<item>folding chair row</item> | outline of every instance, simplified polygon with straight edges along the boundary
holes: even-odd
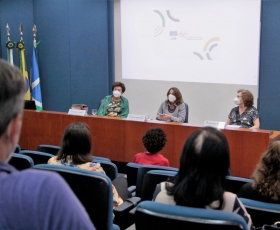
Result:
[[[279,221],[280,208],[280,204],[276,204],[256,201],[248,199],[243,198],[239,198],[246,208],[251,217],[253,223],[256,227],[260,227],[266,224],[272,224],[277,221]],[[153,195],[156,185],[164,181],[171,179],[177,174],[173,171],[161,170],[151,170],[145,174],[143,181],[141,197],[141,201],[150,201],[153,199]],[[233,193],[238,194],[240,189],[245,183],[252,182],[251,179],[244,178],[231,176],[226,176],[225,190]]]
[[[9,163],[15,167],[16,169],[21,170],[33,167],[34,165],[43,164],[47,164],[48,160],[54,155],[46,153],[37,151],[27,150],[22,150],[20,154],[18,153],[14,153]],[[106,161],[98,160],[94,156],[93,161],[94,162],[98,162],[104,170],[107,176],[112,180],[114,180],[118,175],[118,170],[116,165],[109,161]]]
[[[48,153],[53,155],[57,155],[58,151],[60,150],[60,146],[50,145],[42,144],[37,147],[37,151]],[[111,162],[111,160],[107,158],[98,156],[93,156],[95,162],[96,161],[106,161]]]

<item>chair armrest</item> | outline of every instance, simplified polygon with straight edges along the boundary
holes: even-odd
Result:
[[[128,187],[128,191],[132,192],[131,193],[131,194],[136,191],[136,186],[133,185]]]
[[[141,200],[141,198],[137,197],[134,197],[130,198],[123,202],[124,203],[114,209],[113,211],[115,215],[120,215],[131,210],[132,209],[137,206],[137,205]]]
[[[135,206],[134,208],[129,211],[129,215],[133,216],[135,214],[136,208]]]

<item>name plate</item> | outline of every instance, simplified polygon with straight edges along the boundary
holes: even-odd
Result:
[[[147,115],[143,115],[133,114],[128,114],[127,120],[138,121],[142,121],[142,122],[146,120]]]
[[[86,116],[87,115],[87,111],[85,110],[71,109],[70,108],[68,114],[71,115],[82,116]]]
[[[225,127],[225,122],[213,121],[205,120],[204,125],[204,126],[208,126],[220,129],[224,129]]]

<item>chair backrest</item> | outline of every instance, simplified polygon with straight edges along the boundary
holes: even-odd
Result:
[[[60,174],[65,180],[69,185],[73,191],[85,208],[89,215],[92,221],[97,229],[112,229],[113,225],[113,209],[112,188],[112,184],[110,179],[106,175],[99,173],[72,167],[52,165],[45,164],[41,164],[33,167],[33,168],[42,170],[46,170],[56,172]]]
[[[176,171],[158,170],[150,170],[145,174],[142,185],[141,200],[142,201],[149,200],[151,201],[152,200],[154,191],[155,191],[156,185],[162,182],[167,181],[171,178],[175,176],[177,173]]]
[[[185,103],[184,102],[186,110],[186,114],[185,118],[184,123],[188,123],[188,116],[189,110],[188,105],[189,104]]]
[[[275,223],[276,221],[280,221],[280,204],[269,203],[252,200],[243,198],[239,198],[245,207],[247,211],[250,215],[253,223],[255,227],[260,227],[264,225],[265,224],[271,225]]]
[[[48,160],[54,156],[51,154],[50,154],[43,152],[28,150],[24,150],[20,152],[22,153],[21,154],[31,157],[33,160],[35,165],[40,164],[47,164]]]
[[[161,166],[147,165],[141,165],[143,166],[138,169],[136,185],[136,195],[137,197],[141,197],[142,195],[142,190],[143,180],[146,173],[151,170],[162,170],[173,171],[178,172],[179,169],[177,168]]]
[[[20,153],[21,152],[21,148],[19,144],[18,145],[17,143],[16,148],[14,152],[15,153]]]
[[[128,163],[126,166],[126,170],[128,186],[136,185],[136,196],[141,197],[142,185],[144,176],[148,171],[153,170],[163,170],[174,171],[178,171],[178,168],[168,167],[164,166],[150,165],[145,165],[133,163]]]
[[[149,201],[144,201],[139,204],[136,209],[135,216],[134,215],[136,228],[137,230],[162,229],[160,230],[178,229],[200,229],[223,230],[248,230],[245,220],[239,214],[224,211],[216,210],[204,209],[187,207],[172,205],[165,204]]]
[[[11,159],[10,158],[9,164],[16,168],[18,170],[22,170],[30,168],[34,166],[34,163],[32,159],[28,156],[17,153],[13,153]]]
[[[110,162],[112,161],[108,158],[97,156],[92,156],[94,161],[98,162],[101,161],[105,161]]]
[[[98,161],[94,160],[93,162],[97,162],[100,163],[101,166],[105,172],[108,177],[112,180],[114,180],[118,175],[118,171],[117,167],[114,163],[106,161]]]
[[[128,187],[131,186],[136,186],[137,176],[138,168],[142,166],[142,165],[134,163],[130,162],[132,163],[128,163],[125,168],[125,172],[127,176],[127,179]]]
[[[37,151],[48,153],[54,155],[56,155],[59,150],[60,150],[60,146],[51,145],[47,145],[44,144],[40,145],[37,147]]]
[[[224,187],[226,191],[231,192],[238,195],[239,192],[243,185],[249,182],[251,183],[253,180],[251,179],[239,177],[231,176],[226,176],[225,184]]]

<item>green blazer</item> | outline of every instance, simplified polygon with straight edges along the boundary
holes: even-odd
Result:
[[[101,104],[97,112],[97,115],[104,116],[105,116],[107,109],[108,105],[112,100],[113,95],[107,95],[101,102]],[[126,117],[128,116],[129,112],[129,106],[128,101],[125,97],[121,96],[121,113],[120,112],[119,117],[127,118]]]

